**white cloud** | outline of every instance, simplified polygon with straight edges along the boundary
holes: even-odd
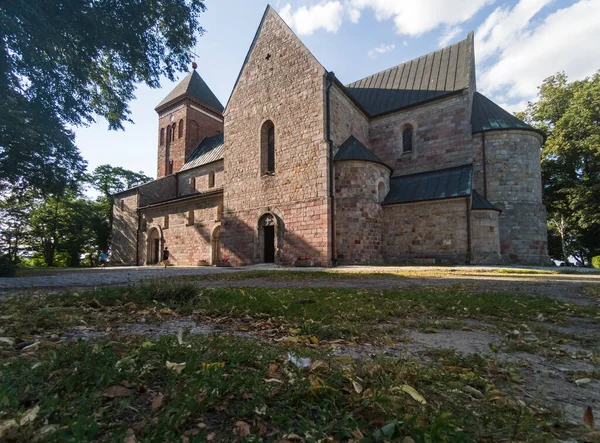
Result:
[[[361,15],[361,11],[358,9],[350,7],[350,8],[348,11],[348,15],[352,23],[358,23],[359,20]]]
[[[406,46],[404,47],[408,46],[408,42],[407,40],[403,40],[402,42],[403,46]]]
[[[439,47],[445,47],[450,43],[457,37],[463,33],[463,28],[460,26],[453,27],[448,27],[438,40]]]
[[[409,1],[398,0],[350,0],[350,6],[360,10],[370,7],[374,12],[377,20],[384,20],[393,19],[396,26],[396,30],[398,34],[417,36],[443,25],[453,27],[468,20],[487,4],[493,3],[494,0],[416,0]]]
[[[316,30],[323,28],[328,32],[334,33],[338,30],[342,23],[344,9],[340,1],[330,1],[308,7],[303,6],[293,11],[290,3],[286,5],[280,10],[281,17],[300,35],[310,35]],[[351,21],[354,17],[358,21],[361,12],[357,10],[358,16],[354,15],[350,15]]]
[[[380,46],[368,51],[368,56],[373,59],[377,58],[378,54],[383,54],[392,50],[395,49],[395,44],[392,44],[386,45],[382,43]]]
[[[529,21],[517,26],[511,17],[515,9],[535,2],[523,0],[512,10],[495,13],[494,19],[487,20],[478,31],[480,40],[487,44],[482,57],[491,61],[491,54],[498,53],[497,61],[484,69],[480,68],[479,89],[486,94],[502,94],[510,102],[532,100],[537,92],[537,88],[545,78],[559,71],[565,71],[572,81],[592,74],[599,68],[597,60],[600,60],[600,28],[597,21],[600,16],[600,2],[596,0],[582,0],[570,6],[551,13],[540,23],[528,30]],[[499,36],[507,36],[508,28],[513,34],[503,42]]]

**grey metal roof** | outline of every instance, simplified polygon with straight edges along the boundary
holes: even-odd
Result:
[[[193,152],[180,170],[180,172],[186,170],[207,164],[224,158],[224,134],[221,133],[213,136],[204,138]]]
[[[421,173],[398,177],[393,177],[390,181],[390,191],[382,204],[391,204],[404,203],[460,197],[471,195],[472,183],[472,164],[462,166],[441,170],[425,172]]]
[[[404,63],[346,85],[346,89],[368,112],[371,116],[375,116],[454,93],[468,87],[471,73],[472,41],[471,32],[467,39],[418,58]]]
[[[193,69],[161,102],[157,105],[156,110],[172,102],[177,99],[185,96],[194,98],[211,107],[220,112],[223,112],[224,107],[198,73]]]
[[[334,158],[334,161],[343,161],[354,160],[374,162],[387,166],[384,162],[380,160],[377,156],[362,144],[361,142],[351,135],[339,148]]]
[[[471,210],[494,210],[500,212],[502,211],[497,208],[490,202],[480,194],[477,191],[473,190],[472,195],[472,201]]]
[[[478,92],[475,92],[473,98],[472,112],[471,117],[472,133],[477,133],[495,130],[510,129],[517,129],[534,131],[546,136],[542,132],[530,126],[496,104]]]

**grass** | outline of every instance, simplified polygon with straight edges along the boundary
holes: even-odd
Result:
[[[158,320],[172,312],[176,315],[192,315],[214,318],[265,320],[290,328],[300,329],[302,335],[315,335],[321,339],[376,339],[378,335],[386,335],[385,329],[380,327],[387,323],[420,320],[426,329],[428,323],[443,319],[456,321],[455,326],[460,327],[467,318],[495,324],[518,325],[523,322],[536,321],[542,315],[547,321],[560,322],[570,316],[600,318],[600,309],[564,303],[544,296],[521,296],[505,293],[473,293],[465,286],[458,285],[433,289],[372,291],[368,290],[324,288],[199,288],[191,284],[162,283],[143,285],[126,288],[106,288],[79,294],[69,293],[39,297],[12,298],[3,303],[5,333],[24,341],[43,331],[55,331],[78,325],[95,324],[106,328],[112,323],[130,321],[141,315],[154,317]]]
[[[303,371],[288,362],[287,347],[227,336],[200,337],[184,336],[182,346],[172,337],[149,342],[140,337],[126,341],[116,336],[109,340],[94,343],[82,342],[61,346],[45,345],[34,354],[10,360],[0,367],[0,423],[19,418],[34,405],[40,406],[37,415],[29,424],[11,427],[4,437],[22,441],[32,441],[46,422],[52,430],[43,441],[120,441],[133,432],[140,441],[178,441],[185,437],[192,441],[231,441],[237,438],[247,441],[293,439],[298,436],[309,441],[335,441],[352,439],[364,441],[400,440],[410,435],[415,441],[497,441],[501,439],[540,441],[565,431],[556,420],[539,413],[538,406],[517,401],[511,393],[515,388],[510,380],[511,369],[499,366],[494,360],[475,355],[465,359],[449,352],[437,354],[438,366],[424,365],[415,360],[379,359],[358,364],[329,358],[312,351],[308,353],[318,363]],[[107,389],[117,385],[129,387],[120,398],[103,397]],[[167,361],[186,364],[179,374],[165,366]],[[422,405],[417,398],[402,389],[406,384],[427,402]],[[161,404],[153,409],[153,400],[163,395]]]

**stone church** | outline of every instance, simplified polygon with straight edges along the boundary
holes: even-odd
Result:
[[[166,245],[174,265],[195,265],[227,258],[234,266],[268,262],[292,265],[301,257],[311,257],[316,265],[408,263],[497,264],[501,263],[548,264],[546,221],[541,188],[540,151],[545,135],[518,119],[476,91],[473,33],[463,41],[345,85],[332,72],[326,70],[271,7],[267,8],[240,71],[227,105],[223,106],[194,69],[158,105],[158,149],[157,180],[114,195],[113,262],[131,265],[155,265]]]

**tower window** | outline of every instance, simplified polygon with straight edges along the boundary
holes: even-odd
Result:
[[[171,126],[169,126],[167,127],[166,136],[166,140],[167,144],[169,144],[171,140]]]
[[[183,121],[182,118],[179,122],[178,131],[178,137],[181,138],[183,137]]]
[[[168,175],[173,174],[173,160],[170,160],[168,166],[167,176]]]
[[[161,128],[160,133],[160,145],[164,145],[165,129],[163,128]]]
[[[209,188],[213,188],[215,185],[215,175],[214,171],[210,171],[208,177],[208,186]]]
[[[402,135],[402,152],[412,152],[413,148],[413,130],[412,126],[408,126],[403,130]]]
[[[176,129],[176,123],[173,123],[172,128],[172,141],[176,140],[175,139]]]
[[[267,120],[261,129],[261,170],[263,175],[268,174],[274,174],[275,170],[275,131],[273,122]]]

